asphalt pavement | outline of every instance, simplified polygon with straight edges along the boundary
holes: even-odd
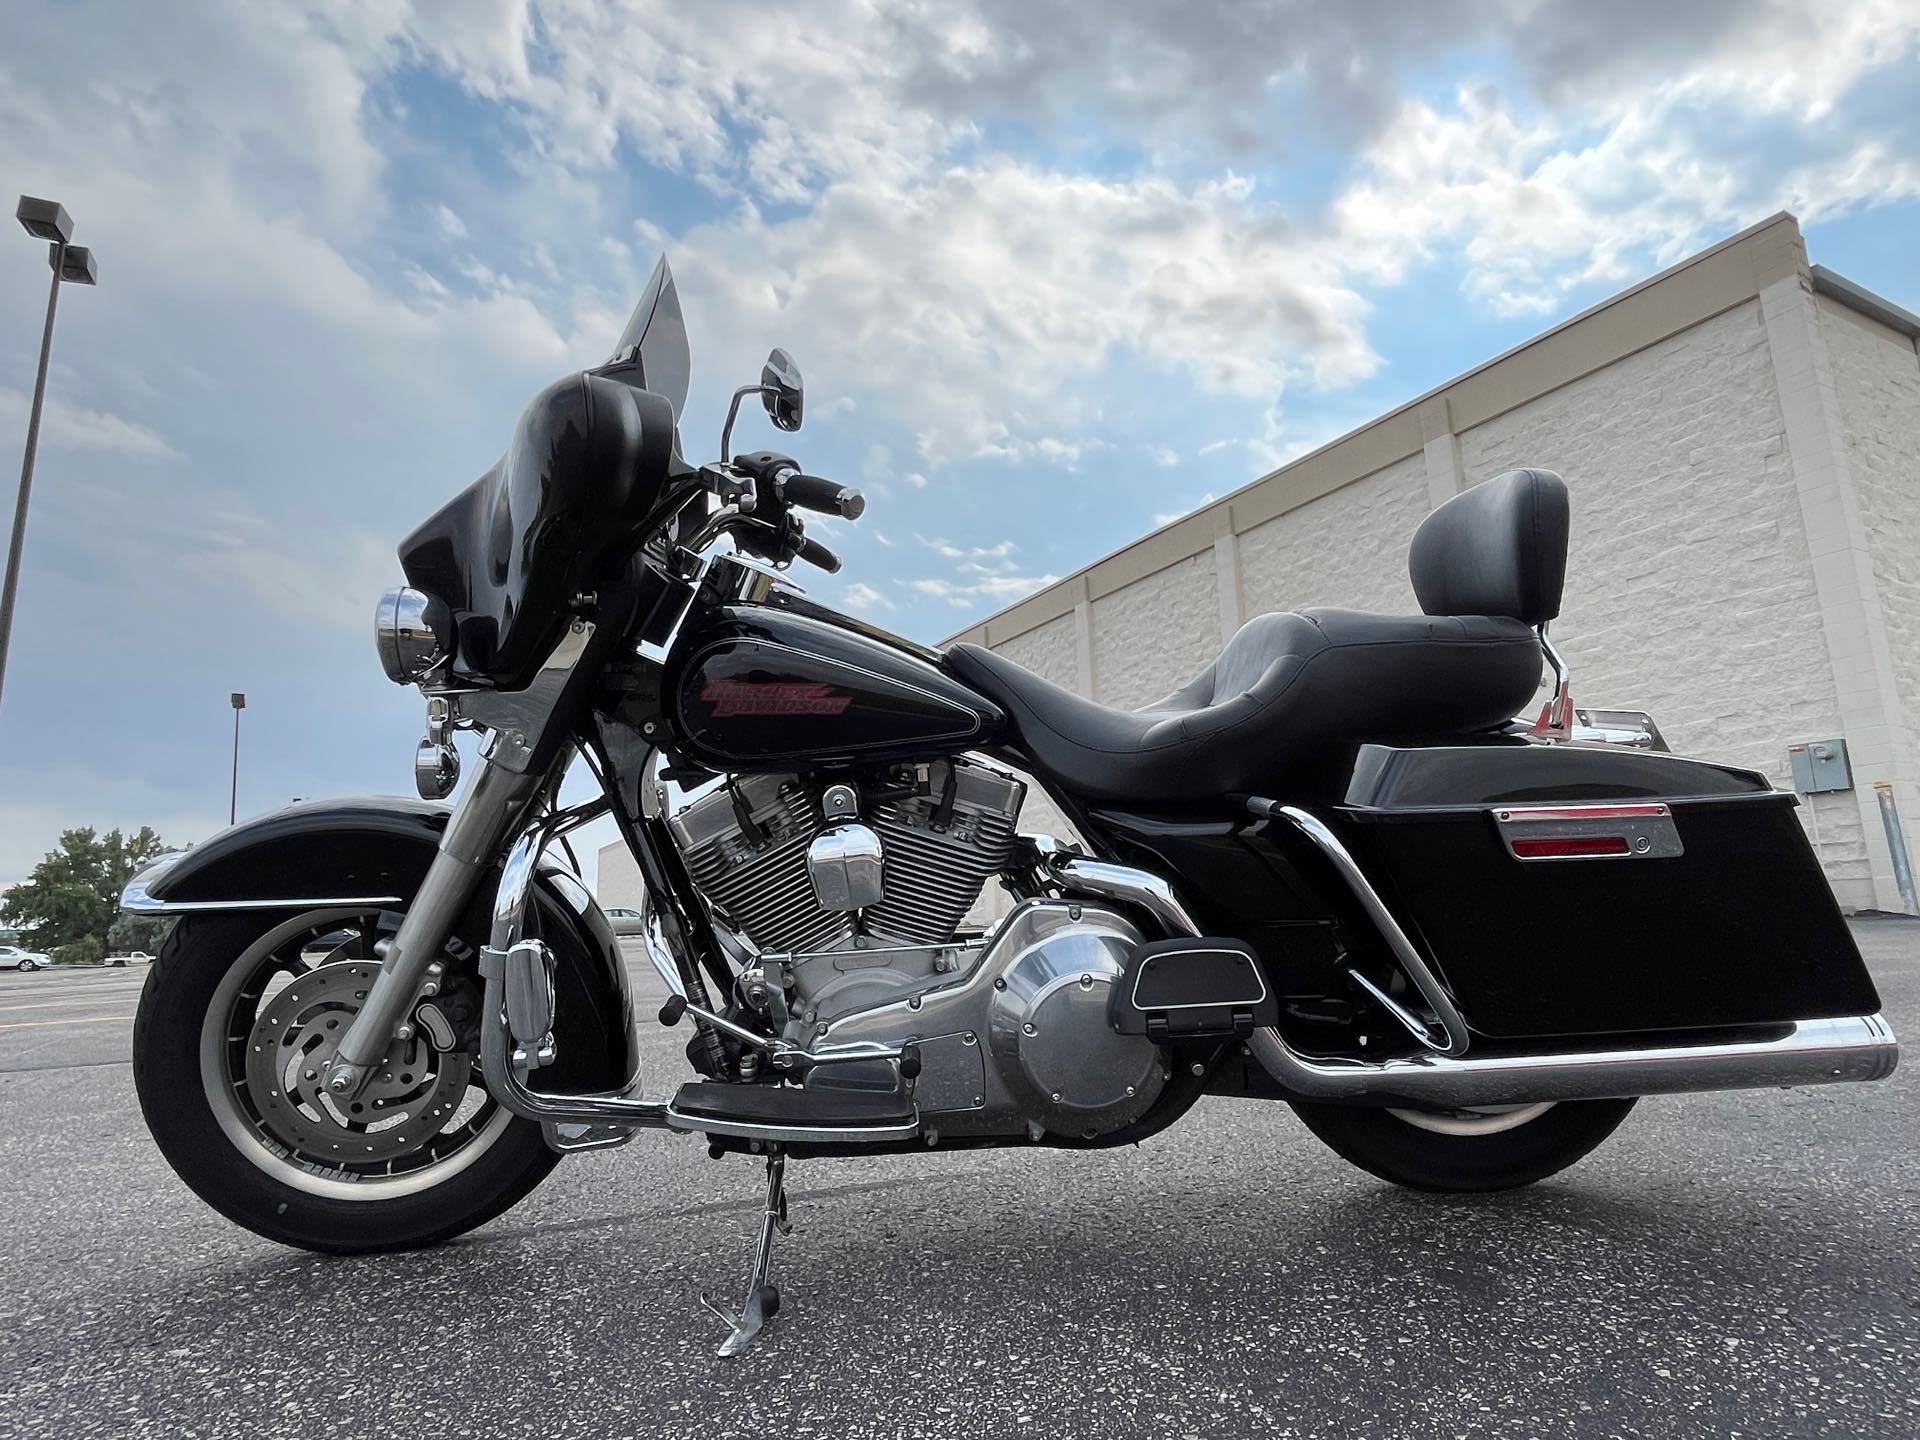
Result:
[[[735,1301],[757,1217],[759,1172],[747,1159],[709,1160],[700,1141],[646,1134],[622,1150],[570,1158],[519,1208],[437,1252],[369,1259],[316,1258],[252,1237],[210,1212],[169,1172],[141,1127],[126,1057],[142,969],[0,977],[0,1436],[338,1436],[1223,1436],[1920,1436],[1920,1060],[1881,1084],[1648,1100],[1593,1157],[1532,1189],[1479,1199],[1421,1197],[1380,1183],[1328,1153],[1278,1104],[1211,1100],[1169,1134],[1119,1153],[977,1152],[958,1156],[799,1162],[789,1171],[796,1231],[775,1252],[783,1311],[745,1360],[715,1359],[722,1329],[697,1303],[703,1287]],[[1874,920],[1856,926],[1896,1028],[1920,1044],[1920,921]],[[677,1076],[676,1035],[656,1031],[647,1051],[655,1090]]]

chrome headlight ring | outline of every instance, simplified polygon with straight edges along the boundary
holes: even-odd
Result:
[[[441,636],[434,622],[437,610],[443,614],[445,609],[430,596],[404,585],[384,592],[376,607],[375,638],[384,672],[397,684],[411,684],[425,677],[447,657]]]

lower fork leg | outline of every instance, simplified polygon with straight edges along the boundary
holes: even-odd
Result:
[[[776,1149],[769,1153],[766,1164],[767,1183],[765,1205],[752,1268],[741,1313],[735,1317],[702,1292],[702,1303],[732,1327],[732,1332],[719,1349],[718,1355],[729,1358],[739,1355],[752,1343],[766,1322],[779,1312],[780,1295],[768,1279],[774,1235],[791,1233],[784,1184],[785,1155]]]

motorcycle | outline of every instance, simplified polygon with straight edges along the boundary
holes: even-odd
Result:
[[[386,674],[426,696],[415,800],[379,797],[298,804],[233,827],[136,875],[124,908],[180,917],[145,985],[135,1032],[134,1071],[146,1123],[172,1167],[213,1208],[264,1237],[321,1252],[373,1252],[436,1244],[500,1215],[568,1153],[619,1145],[644,1129],[690,1134],[764,1166],[764,1215],[744,1294],[721,1353],[742,1351],[779,1306],[769,1271],[789,1160],[1004,1146],[1098,1148],[1145,1141],[1215,1094],[1283,1100],[1345,1160],[1404,1187],[1461,1193],[1524,1185],[1568,1167],[1609,1137],[1641,1095],[1880,1079],[1893,1071],[1898,1045],[1787,795],[1752,770],[1672,755],[1646,715],[1577,709],[1548,627],[1560,610],[1570,518],[1566,485],[1548,470],[1514,470],[1461,493],[1425,518],[1408,552],[1418,617],[1318,609],[1251,619],[1189,685],[1137,712],[1103,707],[972,644],[929,649],[811,600],[785,576],[794,561],[838,570],[801,512],[858,520],[864,497],[773,450],[730,453],[742,401],[757,395],[778,430],[802,427],[804,382],[783,350],[731,398],[717,462],[689,464],[680,443],[691,366],[682,311],[664,258],[609,362],[551,384],[521,414],[505,456],[400,545],[406,584],[380,599],[375,633]],[[663,1097],[642,1092],[628,974],[605,916],[555,844],[602,815],[616,824],[646,884],[641,943],[669,992],[657,1023],[684,1027],[693,1078]],[[1041,788],[1076,832],[1068,840],[1018,831],[1028,787]],[[459,728],[485,734],[478,770],[453,807]],[[591,802],[561,805],[560,780],[577,762],[598,784]],[[1537,722],[1523,721],[1546,671],[1554,688]],[[1005,913],[972,923],[989,895]]]

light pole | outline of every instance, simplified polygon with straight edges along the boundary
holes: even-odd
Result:
[[[233,748],[232,757],[232,779],[230,795],[230,826],[237,820],[237,781],[240,727],[240,713],[246,706],[246,695],[241,692],[231,692],[230,701],[234,714]]]
[[[86,247],[71,246],[72,219],[59,203],[21,195],[15,216],[30,235],[49,241],[49,261],[53,273],[29,419],[25,451],[0,604],[0,690],[3,690],[30,496],[58,297],[62,283],[95,284],[97,277],[94,256]]]

